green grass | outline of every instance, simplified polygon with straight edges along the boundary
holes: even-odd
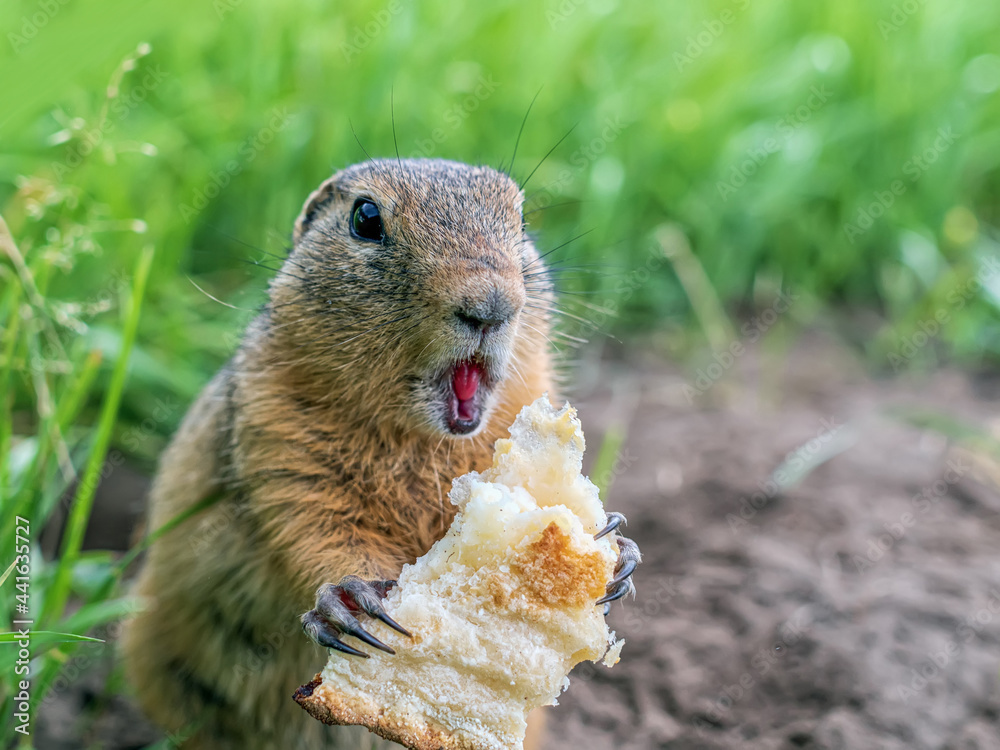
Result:
[[[781,330],[830,315],[876,369],[920,369],[949,356],[969,365],[995,363],[1000,352],[1000,280],[988,264],[997,257],[1000,196],[1000,5],[986,3],[902,2],[785,3],[742,0],[638,5],[601,1],[456,5],[444,1],[341,4],[252,0],[42,3],[20,0],[0,4],[0,213],[9,227],[0,260],[0,570],[10,563],[15,516],[28,518],[35,535],[61,503],[70,510],[60,558],[49,562],[32,550],[32,607],[46,630],[82,634],[134,607],[118,585],[121,569],[107,553],[79,551],[99,474],[125,461],[148,471],[206,378],[231,354],[287,245],[292,221],[310,190],[335,169],[373,154],[431,155],[496,165],[509,158],[526,109],[539,89],[513,168],[521,179],[538,167],[527,188],[530,221],[543,251],[588,232],[551,255],[571,309],[616,333],[652,328],[683,332],[687,352],[749,340],[744,321],[771,309],[780,291],[796,296]],[[34,661],[37,701],[81,643],[49,643]],[[0,647],[4,725],[11,715],[9,653]],[[11,577],[0,588],[0,612],[9,622],[15,591]],[[861,232],[865,211],[883,213]]]

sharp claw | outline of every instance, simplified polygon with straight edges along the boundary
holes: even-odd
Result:
[[[344,653],[369,659],[369,655],[342,642],[332,632],[333,626],[326,621],[315,609],[304,614],[301,619],[303,630],[312,640],[323,647],[335,649]]]
[[[627,520],[623,514],[615,512],[612,512],[607,514],[609,520],[607,526],[596,534],[595,533],[594,539],[599,539],[613,531],[623,524],[627,524]]]
[[[393,649],[366,631],[351,613],[340,597],[337,587],[325,586],[320,589],[316,602],[317,626],[320,632],[328,628],[333,628],[362,641],[375,648],[391,654],[395,653]],[[330,646],[335,648],[339,646]]]
[[[607,594],[596,602],[596,605],[607,604],[611,602],[621,598],[625,596],[625,593],[616,593],[611,594]],[[606,607],[606,612],[610,612],[610,609]]]
[[[350,655],[358,656],[364,658],[369,658],[369,655],[344,643],[338,639],[325,637],[325,634],[319,642],[323,647],[331,648]]]
[[[346,576],[339,585],[326,584],[317,591],[316,616],[321,622],[309,624],[320,632],[327,628],[332,628],[359,639],[371,646],[390,654],[396,653],[392,648],[365,630],[353,613],[360,611],[381,621],[401,634],[412,638],[412,634],[387,614],[381,600],[393,583],[386,581],[368,583],[356,576]],[[303,626],[307,628],[306,619],[314,613],[308,613],[303,619]],[[343,651],[339,646],[329,646]],[[315,635],[314,640],[320,641]],[[348,653],[357,651],[353,649]]]
[[[408,637],[412,637],[412,634],[394,620],[383,610],[371,613],[370,613],[370,614],[398,632]]]
[[[619,583],[630,577],[637,567],[638,563],[635,559],[625,559],[620,568],[616,573],[612,581],[615,584]]]
[[[349,612],[346,607],[337,595],[334,593],[328,596],[321,596],[316,603],[316,612],[334,628],[348,635],[352,635],[359,640],[389,654],[397,653],[363,628],[357,618]],[[326,623],[320,623],[320,630],[322,631]]]
[[[614,578],[606,585],[606,594],[597,601],[597,605],[605,604],[604,615],[609,614],[611,602],[622,598],[635,590],[631,577],[641,560],[641,554],[637,545],[631,540],[620,536],[616,539],[619,549],[619,556],[614,571]],[[617,513],[608,513],[609,522],[607,526],[594,537],[598,539],[621,525],[627,522],[623,514]]]
[[[412,637],[411,633],[404,628],[387,614],[381,600],[396,582],[392,581],[377,581],[370,584],[355,576],[348,576],[341,583],[341,587],[351,595],[361,611],[381,621],[401,634]]]
[[[597,605],[608,603],[622,598],[635,589],[630,579],[627,578],[622,581],[617,583],[612,582],[608,586],[608,592],[602,598],[597,601]]]
[[[352,622],[348,622],[341,626],[345,633],[361,640],[371,646],[390,654],[396,653],[393,649],[369,633],[355,620]]]

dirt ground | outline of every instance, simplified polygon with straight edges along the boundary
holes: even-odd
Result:
[[[935,431],[914,426],[900,415],[931,413],[1000,435],[1000,378],[941,371],[929,376],[874,380],[845,349],[815,337],[783,357],[780,364],[763,364],[750,352],[716,382],[670,365],[649,346],[614,347],[583,361],[573,396],[593,449],[609,425],[627,428],[627,437],[606,504],[629,517],[628,535],[638,542],[646,557],[635,577],[639,597],[613,608],[610,623],[628,642],[615,669],[582,664],[549,720],[549,750],[670,748],[975,750],[1000,747],[1000,494],[996,461]],[[102,699],[100,678],[111,649],[80,670],[83,675],[43,710],[38,749],[139,748],[157,737],[124,698]]]
[[[627,640],[621,663],[613,669],[586,668],[551,715],[551,749],[680,748],[981,750],[1000,747],[1000,503],[994,468],[935,432],[908,426],[892,412],[929,411],[997,432],[1000,382],[944,371],[923,379],[870,380],[842,349],[816,341],[798,348],[780,366],[762,367],[750,356],[689,404],[685,375],[634,349],[607,363],[594,387],[578,394],[585,425],[594,435],[628,409],[628,441],[607,504],[628,514],[628,531],[646,554],[636,580],[638,599],[614,609],[610,622]],[[784,461],[784,476],[825,459],[797,485],[781,493],[769,479]]]

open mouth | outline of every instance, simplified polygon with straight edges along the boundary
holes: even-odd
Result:
[[[450,381],[446,399],[448,428],[453,434],[464,435],[472,432],[480,425],[486,389],[484,366],[473,360],[464,360],[457,363],[450,372]]]

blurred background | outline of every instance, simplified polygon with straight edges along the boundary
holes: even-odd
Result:
[[[512,174],[526,184],[526,217],[561,292],[560,350],[612,503],[633,515],[633,534],[647,552],[637,603],[612,615],[637,649],[613,671],[586,672],[553,715],[563,747],[964,747],[999,747],[997,575],[1000,379],[1000,4],[922,0],[791,4],[762,0],[646,3],[576,0],[471,5],[393,0],[347,4],[215,0],[211,2],[12,0],[0,6],[0,528],[6,571],[23,517],[31,527],[31,611],[39,631],[32,656],[34,740],[13,733],[14,646],[0,645],[4,734],[26,747],[143,747],[162,739],[137,716],[112,654],[119,621],[135,608],[124,580],[142,534],[145,494],[156,460],[196,394],[234,350],[288,247],[292,222],[311,189],[337,168],[374,156],[438,157],[496,166],[508,159],[525,120]],[[5,621],[16,619],[17,577],[10,571],[0,590]],[[959,654],[943,665],[933,657],[953,639]]]

